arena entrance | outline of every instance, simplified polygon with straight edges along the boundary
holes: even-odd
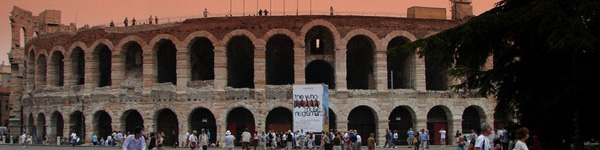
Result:
[[[388,119],[389,119],[388,128],[393,131],[398,131],[398,137],[399,139],[398,144],[402,145],[406,145],[408,144],[406,140],[408,137],[408,135],[403,133],[407,133],[410,129],[414,127],[414,123],[416,122],[414,115],[414,111],[407,106],[398,106],[393,110]]]
[[[63,137],[64,121],[61,113],[57,111],[56,111],[52,113],[52,116],[50,120],[50,129],[51,133],[53,130],[54,132],[50,138],[52,138],[51,141],[55,141],[57,136]]]
[[[104,138],[111,134],[112,130],[112,119],[110,115],[105,111],[101,111],[103,110],[96,112],[94,116],[94,124],[96,125],[96,129],[95,134],[98,135],[99,138]]]
[[[46,137],[46,119],[44,114],[43,113],[39,113],[37,117],[37,125],[38,129],[37,133],[38,139],[43,139],[43,137]]]
[[[83,113],[80,111],[74,111],[70,116],[70,131],[76,133],[79,138],[83,141],[85,141],[85,125]]]
[[[189,119],[189,128],[191,131],[195,130],[200,134],[202,129],[203,129],[207,130],[207,134],[210,132],[209,138],[210,136],[209,142],[212,143],[216,142],[217,136],[216,132],[217,130],[216,121],[214,116],[211,112],[211,111],[205,108],[197,108],[192,111],[192,112]]]
[[[237,139],[241,139],[241,133],[247,128],[251,133],[255,133],[255,120],[252,113],[247,109],[242,107],[237,107],[239,108],[235,108],[228,113],[227,118],[227,130],[231,130],[230,131],[236,138]],[[240,145],[242,143],[238,143],[236,139],[236,145]]]
[[[466,108],[463,113],[462,120],[462,132],[465,133],[473,133],[470,131],[474,130],[475,131],[479,131],[481,127],[481,124],[485,122],[486,118],[482,108],[478,106],[473,105]]]
[[[427,129],[429,130],[430,144],[435,145],[439,145],[441,144],[440,140],[440,136],[439,132],[442,128],[447,131],[446,142],[448,145],[449,138],[452,138],[448,136],[452,130],[448,128],[448,124],[450,124],[452,120],[448,120],[452,118],[450,112],[448,108],[444,106],[435,106],[428,112],[427,117]]]
[[[267,116],[266,121],[265,131],[283,132],[287,132],[287,131],[292,129],[293,120],[293,116],[292,112],[288,109],[283,107],[278,107],[273,109],[269,112]]]
[[[175,85],[177,84],[176,79],[177,81],[176,74],[176,54],[177,50],[173,42],[169,40],[164,40],[164,39],[159,41],[155,47],[156,57],[155,56],[157,64],[156,66],[157,80],[158,83],[167,83],[169,82]]]
[[[229,40],[226,53],[227,57],[227,86],[235,88],[254,88],[254,50],[255,48],[252,42],[248,37],[244,36],[234,36]]]
[[[123,113],[121,120],[122,123],[125,123],[122,125],[122,129],[125,129],[124,133],[130,132],[128,133],[133,133],[135,128],[138,126],[142,126],[143,127],[144,122],[140,113],[136,110],[131,109],[133,110],[128,110]]]
[[[178,126],[178,120],[176,115],[172,110],[168,109],[163,109],[158,112],[157,118],[156,123],[157,121],[157,130],[155,130],[159,133],[164,133],[165,137],[164,145],[167,146],[171,146],[177,144],[178,140],[179,129]]]
[[[351,111],[348,117],[348,129],[353,130],[357,130],[359,135],[362,137],[362,142],[363,146],[368,144],[367,140],[370,135],[370,133],[374,133],[376,138],[377,136],[377,122],[376,124],[377,119],[376,114],[375,114],[373,109],[367,106],[358,106]]]

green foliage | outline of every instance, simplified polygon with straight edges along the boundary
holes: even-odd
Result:
[[[437,34],[391,50],[392,56],[401,52],[417,52],[419,56],[434,60],[435,66],[450,68],[447,73],[452,77],[464,79],[462,83],[454,86],[455,90],[475,91],[482,96],[495,96],[498,100],[498,106],[497,111],[502,112],[516,107],[521,124],[531,128],[533,134],[539,134],[541,139],[546,143],[545,147],[551,149],[560,149],[562,145],[568,144],[574,135],[579,132],[575,129],[588,129],[588,125],[580,123],[591,119],[581,117],[590,114],[600,114],[599,110],[589,106],[600,106],[597,97],[592,100],[600,85],[600,42],[599,38],[600,32],[600,2],[596,0],[505,0],[498,3],[496,7],[460,25]],[[493,57],[493,68],[488,70],[482,69],[489,57]],[[582,133],[586,138],[599,137],[595,132],[590,134]],[[573,118],[577,114],[582,114],[579,119],[579,123],[574,123]],[[563,138],[568,143],[562,143]]]

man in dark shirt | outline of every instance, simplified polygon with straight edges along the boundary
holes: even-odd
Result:
[[[351,145],[351,150],[356,150],[357,142],[357,137],[355,132],[353,131],[351,131],[350,139]]]

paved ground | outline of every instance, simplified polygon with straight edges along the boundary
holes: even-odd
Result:
[[[20,150],[24,149],[31,150],[97,150],[95,149],[102,150],[118,150],[119,148],[120,147],[115,147],[93,146],[79,146],[75,147],[67,146],[30,146],[26,148],[22,147],[23,146],[11,145],[0,145],[0,150]],[[429,150],[455,150],[457,146],[448,146],[444,149],[443,149],[439,146],[431,146]],[[376,148],[376,150],[412,150],[412,148],[410,149],[405,146],[401,146],[403,147],[398,147],[394,149],[382,148]],[[181,150],[188,149],[190,148],[174,148],[168,147],[164,149],[167,150],[172,150],[177,149]],[[220,148],[209,148],[209,150],[223,150]],[[362,146],[362,150],[367,150],[367,148]],[[241,150],[240,147],[236,147],[237,150]]]

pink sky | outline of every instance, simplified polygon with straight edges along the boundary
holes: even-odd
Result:
[[[214,15],[225,14],[229,12],[229,1],[225,0],[0,0],[0,13],[5,14],[0,24],[0,61],[4,61],[8,65],[8,56],[5,54],[10,51],[11,37],[11,32],[9,17],[13,6],[15,5],[30,11],[35,15],[47,9],[54,9],[62,11],[62,23],[67,24],[71,22],[76,22],[78,27],[88,23],[90,25],[107,24],[112,20],[120,24],[125,17],[135,17],[138,21],[146,20],[151,15],[158,15],[163,22],[170,18],[171,21],[178,21],[183,17],[201,16],[202,12],[205,8]],[[406,16],[406,11],[408,7],[416,6],[441,7],[448,8],[450,4],[449,0],[314,0],[312,3],[312,11],[315,13],[325,13],[329,11],[329,7],[332,6],[336,12],[344,13],[363,14],[382,14],[398,16]],[[283,10],[283,0],[258,0],[258,5],[260,9],[267,9],[277,15],[281,14]],[[477,15],[491,9],[498,0],[473,0],[474,12]],[[296,13],[296,0],[285,0],[285,10],[287,15]],[[257,0],[245,0],[246,9],[246,14],[255,13],[257,6]],[[243,0],[233,0],[233,6],[232,10],[234,15],[242,15]],[[310,0],[299,0],[299,10],[301,14],[307,14],[310,10]],[[268,9],[271,1],[272,10]]]

